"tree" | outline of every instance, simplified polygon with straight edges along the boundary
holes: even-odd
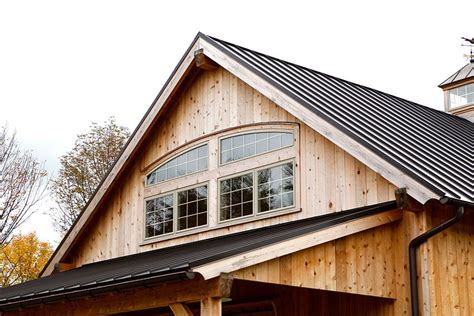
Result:
[[[55,228],[59,233],[64,234],[71,226],[94,193],[96,189],[120,153],[124,144],[130,135],[129,130],[125,127],[116,125],[115,118],[111,117],[101,125],[93,122],[90,126],[88,133],[78,135],[73,149],[60,158],[60,162],[61,166],[57,176],[52,182],[51,188],[53,197],[57,204],[57,207],[51,209],[51,214]]]
[[[32,232],[26,235],[15,235],[8,244],[4,245],[0,250],[0,282],[1,287],[5,287],[24,282],[37,278],[42,269],[49,259],[53,251],[52,247],[49,243],[40,241],[35,233]]]
[[[31,151],[22,151],[17,142],[15,133],[10,134],[6,126],[0,127],[0,246],[8,242],[14,231],[34,212],[38,202],[44,197],[48,183],[47,174],[44,168],[44,164],[38,162],[36,158],[32,155]]]

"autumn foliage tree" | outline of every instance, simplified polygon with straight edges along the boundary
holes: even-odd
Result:
[[[0,248],[0,283],[1,287],[5,287],[24,282],[37,278],[42,269],[49,259],[53,251],[52,247],[49,243],[40,241],[34,232],[24,235],[15,235],[7,244]]]
[[[25,151],[20,148],[14,132],[10,133],[5,125],[0,128],[0,247],[9,241],[14,231],[37,209],[38,203],[45,195],[48,183],[47,174],[44,168],[44,164],[39,162],[33,155],[31,151]]]
[[[78,136],[73,149],[60,158],[61,167],[57,176],[52,182],[51,188],[53,197],[57,203],[57,207],[51,208],[51,215],[57,231],[63,234],[68,230],[94,193],[101,181],[106,175],[109,169],[120,153],[129,135],[129,130],[125,127],[117,125],[114,118],[110,117],[102,126],[93,122],[88,132]]]

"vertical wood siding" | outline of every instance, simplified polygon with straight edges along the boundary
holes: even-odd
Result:
[[[253,266],[234,272],[233,275],[236,279],[240,279],[318,289],[361,294],[390,298],[397,298],[395,276],[399,270],[405,268],[395,266],[396,258],[398,252],[393,242],[399,230],[398,224],[390,224],[336,240]]]
[[[86,232],[81,236],[82,242],[78,243],[66,259],[78,266],[84,264],[171,245],[264,226],[371,204],[394,199],[394,186],[366,166],[310,128],[300,122],[284,110],[228,72],[220,68],[214,71],[203,72],[197,76],[187,90],[170,105],[166,114],[159,120],[133,160],[125,175],[119,181],[100,208]],[[201,136],[231,127],[262,122],[280,122],[283,121],[300,123],[300,155],[301,185],[297,197],[301,199],[301,212],[195,234],[146,245],[141,245],[143,233],[143,170],[161,156]],[[328,251],[328,255],[335,255]]]
[[[427,243],[427,264],[421,272],[422,276],[428,282],[427,287],[423,288],[424,293],[421,293],[424,299],[425,306],[422,306],[426,314],[437,315],[474,315],[474,213],[467,211],[463,220],[441,233],[430,239]],[[430,227],[438,225],[454,215],[454,213],[445,211],[441,212],[431,211],[428,215],[428,226]]]

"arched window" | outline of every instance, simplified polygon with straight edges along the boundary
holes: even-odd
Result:
[[[173,238],[176,234],[183,235],[288,213],[298,211],[297,187],[298,165],[298,125],[289,123],[271,125],[267,124],[235,128],[205,136],[195,141],[196,145],[192,142],[177,150],[177,154],[169,153],[162,159],[160,158],[147,169],[152,169],[145,174],[144,209],[144,240],[151,240],[158,238]]]
[[[293,145],[294,141],[294,137],[292,132],[269,132],[265,131],[263,132],[256,132],[248,133],[227,137],[220,140],[220,162],[223,164],[251,157]]]
[[[190,150],[168,161],[157,168],[147,176],[147,185],[150,185],[187,175],[204,170],[208,169],[208,145],[204,144]]]

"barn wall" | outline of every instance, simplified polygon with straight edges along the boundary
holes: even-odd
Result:
[[[409,237],[406,231],[406,223],[416,221],[416,217],[409,213],[405,213],[401,221],[372,229],[352,235],[253,266],[234,272],[233,276],[237,279],[249,280],[301,287],[390,298],[395,299],[393,304],[387,307],[394,315],[408,314],[409,308],[408,278],[406,260],[406,247]]]
[[[220,69],[200,73],[184,92],[173,101],[164,117],[160,119],[140,149],[138,156],[134,157],[130,166],[101,206],[77,244],[63,261],[71,262],[78,266],[84,264],[182,243],[264,226],[376,203],[394,199],[395,187],[379,175],[343,150],[300,122],[294,117],[227,71]],[[208,231],[164,241],[142,245],[143,227],[143,199],[144,187],[143,182],[144,170],[165,154],[199,137],[231,127],[262,122],[282,122],[293,122],[299,124],[300,159],[301,183],[296,197],[300,199],[301,211],[258,221]],[[218,212],[210,208],[209,213]]]
[[[474,215],[472,211],[467,211],[462,221],[430,239],[422,250],[426,255],[426,259],[422,263],[420,298],[424,304],[422,308],[426,315],[474,315],[474,233]],[[428,213],[427,221],[429,228],[438,225],[454,215],[454,209],[450,212],[446,210],[433,210]]]

